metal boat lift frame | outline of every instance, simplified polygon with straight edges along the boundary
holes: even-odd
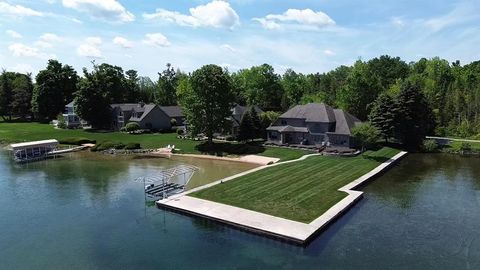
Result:
[[[167,198],[172,191],[176,191],[180,190],[182,192],[184,191],[187,185],[193,176],[194,172],[199,170],[197,166],[181,164],[172,168],[162,170],[155,175],[143,177],[136,178],[134,182],[143,182],[144,187],[148,184],[154,184],[154,187],[151,192],[145,188],[145,197],[149,196],[150,197],[156,198],[160,197],[157,194],[161,192],[163,199]],[[184,184],[173,183],[172,179],[178,176],[183,176]],[[188,179],[184,177],[188,174]]]

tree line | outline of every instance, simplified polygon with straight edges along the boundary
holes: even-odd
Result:
[[[231,102],[243,105],[257,105],[265,111],[282,112],[295,105],[313,102],[323,102],[335,107],[342,108],[364,121],[371,120],[382,132],[382,136],[396,138],[402,128],[397,125],[386,128],[388,121],[399,123],[402,114],[398,113],[402,89],[414,89],[421,97],[414,100],[422,100],[431,111],[431,116],[424,118],[433,122],[427,124],[426,132],[434,126],[432,133],[439,135],[469,137],[478,135],[480,131],[480,60],[463,66],[458,61],[451,63],[440,58],[424,59],[408,63],[399,58],[386,55],[366,61],[358,60],[351,66],[341,66],[329,72],[323,73],[302,74],[290,69],[281,75],[277,74],[272,66],[265,64],[233,72],[220,68],[231,91],[227,91]],[[147,77],[142,77],[134,70],[123,71],[121,67],[105,64],[94,64],[90,71],[85,68],[80,77],[71,66],[64,65],[55,60],[49,60],[46,69],[40,71],[32,84],[31,75],[3,71],[0,77],[0,114],[7,120],[13,117],[22,117],[27,118],[33,116],[37,119],[53,119],[63,108],[66,103],[77,100],[78,111],[81,116],[99,126],[107,125],[107,118],[101,119],[101,113],[108,109],[108,103],[135,102],[155,103],[161,105],[175,105],[181,103],[179,97],[195,83],[195,72],[186,73],[174,68],[169,64],[154,81]],[[377,119],[380,117],[389,118],[383,122]]]

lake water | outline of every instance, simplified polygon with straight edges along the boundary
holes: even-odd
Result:
[[[159,159],[135,160],[88,154],[74,155],[61,159],[22,165],[14,164],[4,151],[0,156],[0,269],[266,269],[480,269],[480,159],[441,155],[409,155],[394,168],[366,187],[364,199],[326,231],[305,248],[294,246],[240,231],[218,224],[161,210],[145,204],[142,184],[131,181],[136,177],[150,174],[161,168],[170,167],[182,162],[192,163],[202,168],[193,181],[199,184],[207,178],[216,179],[240,171],[250,169],[252,165],[205,160],[175,160]]]

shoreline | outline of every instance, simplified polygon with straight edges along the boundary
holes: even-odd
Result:
[[[367,173],[339,189],[339,191],[346,192],[348,195],[330,208],[310,223],[303,223],[250,210],[238,207],[210,201],[189,196],[188,194],[226,182],[237,178],[272,166],[276,166],[287,163],[300,161],[317,154],[307,155],[303,156],[299,159],[277,163],[270,166],[263,166],[241,173],[223,179],[188,191],[184,193],[160,200],[156,202],[157,207],[185,214],[210,220],[231,226],[238,229],[248,231],[263,236],[285,241],[294,244],[304,246],[309,243],[312,239],[327,228],[332,223],[339,218],[345,213],[363,197],[363,192],[357,189],[386,171],[409,153],[401,151],[387,161],[380,164],[375,168]]]

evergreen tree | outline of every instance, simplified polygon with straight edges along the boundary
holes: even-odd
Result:
[[[254,105],[249,108],[249,112],[252,124],[252,130],[253,128],[252,135],[252,139],[262,138],[262,126],[260,118]]]
[[[251,115],[250,110],[249,110],[244,113],[240,122],[238,136],[237,140],[245,142],[252,139],[255,135],[255,128],[252,119]]]
[[[388,142],[388,139],[394,136],[396,121],[397,114],[396,113],[397,106],[395,100],[390,95],[385,93],[379,96],[373,104],[372,109],[369,115],[369,119],[373,126],[375,126],[380,132],[385,141]]]
[[[158,73],[159,77],[157,84],[158,90],[158,95],[156,98],[156,103],[163,106],[168,106],[177,105],[177,100],[176,89],[178,85],[179,80],[180,72],[176,72],[170,63],[167,63],[166,68],[162,73]]]
[[[398,138],[407,147],[416,149],[422,145],[425,136],[433,132],[435,125],[434,115],[425,97],[417,85],[407,82],[402,88],[397,99],[398,109],[398,126],[396,130]]]

